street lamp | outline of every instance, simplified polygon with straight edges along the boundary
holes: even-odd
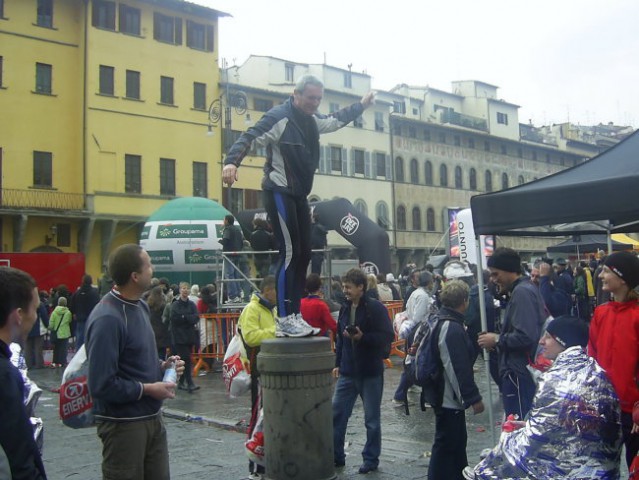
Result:
[[[232,129],[232,116],[233,110],[237,115],[246,116],[246,122],[250,123],[250,117],[247,113],[248,99],[246,93],[240,90],[230,89],[228,78],[228,70],[226,60],[222,61],[222,69],[224,73],[224,89],[219,98],[214,99],[209,106],[208,111],[209,122],[207,135],[213,135],[213,129],[219,125],[223,125],[222,142],[222,156],[226,155],[233,142]],[[227,194],[227,203],[226,207],[230,209],[231,205],[231,187],[228,187]],[[224,163],[222,161],[222,169]]]

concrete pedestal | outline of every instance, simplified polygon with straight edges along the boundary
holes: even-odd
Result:
[[[295,338],[281,338],[263,341],[257,360],[263,394],[266,477],[271,480],[331,480],[336,478],[333,453],[332,400],[332,379],[331,372],[334,366],[334,354],[331,350],[329,339],[325,337]]]

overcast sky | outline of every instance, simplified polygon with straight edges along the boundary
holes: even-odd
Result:
[[[303,63],[323,63],[343,68],[352,64],[352,70],[372,75],[372,88],[387,90],[400,83],[429,86],[451,92],[451,81],[475,79],[499,86],[498,97],[521,106],[518,120],[524,124],[530,119],[537,126],[568,121],[587,125],[611,122],[639,127],[639,38],[637,31],[639,0],[541,0],[525,2],[514,0],[402,0],[367,2],[360,0],[325,0],[314,2],[296,0],[189,0],[233,15],[220,20],[220,58],[226,58],[230,64],[242,64],[251,54],[272,56]]]

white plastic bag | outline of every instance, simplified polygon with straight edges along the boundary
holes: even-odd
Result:
[[[62,420],[65,425],[72,428],[81,428],[90,427],[95,425],[95,419],[93,413],[93,402],[88,390],[88,362],[85,345],[83,345],[73,357],[64,372],[60,392],[59,414]]]
[[[224,357],[222,372],[223,378],[228,392],[231,398],[235,398],[249,391],[251,382],[250,375],[247,371],[247,367],[248,361],[240,335],[236,334],[231,340]]]

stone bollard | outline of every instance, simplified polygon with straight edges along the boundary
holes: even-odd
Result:
[[[334,366],[334,354],[330,348],[330,340],[325,337],[281,338],[263,341],[257,360],[263,395],[266,478],[270,480],[331,480],[336,478],[333,453],[332,400],[332,379],[331,372]]]

